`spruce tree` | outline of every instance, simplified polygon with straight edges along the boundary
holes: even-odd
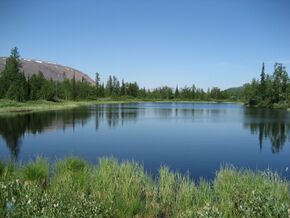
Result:
[[[110,75],[107,82],[106,87],[106,94],[107,96],[111,96],[113,92],[113,83],[112,76]]]
[[[266,93],[266,77],[264,63],[262,65],[262,69],[260,77],[260,95],[263,101],[264,99],[265,101]]]
[[[126,89],[124,79],[122,79],[121,90],[121,96],[127,95],[126,94]]]
[[[112,92],[113,96],[119,96],[120,92],[120,84],[117,78],[118,77],[113,76],[112,81]]]
[[[76,84],[75,71],[73,76],[72,83],[72,91],[71,89],[72,93],[72,99],[75,100],[76,100]]]
[[[6,60],[6,64],[3,72],[1,76],[1,84],[0,95],[1,97],[5,97],[9,99],[19,101],[23,101],[27,100],[27,83],[23,72],[20,71],[21,66],[20,57],[17,47],[15,47],[11,50],[11,54]]]
[[[96,74],[95,83],[96,89],[96,93],[97,97],[100,96],[100,77],[98,71]]]
[[[174,92],[174,97],[177,98],[179,97],[179,91],[178,86],[176,86],[175,93]]]

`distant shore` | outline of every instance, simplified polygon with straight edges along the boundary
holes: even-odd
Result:
[[[180,100],[175,99],[171,100],[142,99],[135,98],[129,99],[123,99],[121,98],[119,99],[103,98],[98,100],[84,101],[66,101],[64,100],[56,102],[41,100],[35,101],[19,102],[3,99],[0,100],[0,115],[7,114],[24,113],[42,111],[58,110],[74,108],[82,106],[85,106],[97,104],[107,104],[130,103],[154,102],[164,103],[233,103],[244,104],[241,102],[232,102],[227,100],[221,101],[213,101],[215,100],[207,101],[199,101],[195,100],[193,101],[180,99]]]
[[[59,110],[68,108],[72,108],[93,104],[93,101],[66,101],[54,102],[43,100],[35,101],[19,102],[7,100],[0,100],[0,115],[6,114],[23,113],[40,111]]]

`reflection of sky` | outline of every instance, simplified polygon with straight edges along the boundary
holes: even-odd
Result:
[[[0,137],[0,159],[4,160],[8,160],[6,159],[10,158],[10,152],[7,146],[5,146],[6,143],[3,139],[1,135]]]
[[[212,178],[216,170],[224,163],[231,163],[237,166],[263,169],[270,167],[280,170],[290,165],[289,155],[290,151],[288,139],[281,152],[273,154],[270,140],[265,140],[261,151],[259,144],[258,135],[251,132],[244,122],[251,122],[251,116],[256,123],[256,114],[247,114],[241,105],[227,104],[160,104],[144,103],[140,104],[118,105],[101,105],[87,109],[82,109],[74,113],[75,123],[72,119],[72,115],[69,110],[65,120],[62,124],[62,116],[53,117],[48,127],[42,128],[42,134],[27,134],[23,137],[18,160],[27,160],[39,155],[45,156],[52,160],[70,155],[80,156],[92,162],[97,162],[98,157],[107,156],[114,156],[120,159],[133,159],[143,163],[146,169],[154,174],[161,164],[169,165],[172,169],[177,169],[183,172],[189,170],[192,176],[196,178],[201,176]],[[8,150],[1,138],[0,143],[0,158],[9,154]],[[82,113],[89,113],[85,116],[81,116]]]

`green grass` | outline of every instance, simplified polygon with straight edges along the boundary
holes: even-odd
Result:
[[[35,162],[30,162],[25,165],[13,165],[9,163],[0,162],[0,217],[288,217],[290,210],[289,182],[280,178],[277,174],[270,171],[263,172],[237,169],[233,167],[222,167],[217,173],[215,179],[211,182],[202,180],[196,184],[189,176],[170,171],[167,167],[161,167],[158,176],[154,178],[146,173],[142,165],[135,162],[119,162],[112,158],[101,158],[97,166],[91,166],[85,161],[75,157],[70,157],[49,165],[45,159],[38,158]]]
[[[25,181],[30,182],[34,182],[41,185],[45,185],[47,182],[49,174],[49,169],[48,162],[44,159],[38,158],[34,161],[36,162],[30,162],[24,166],[20,170],[22,174],[21,176]]]
[[[0,102],[0,115],[4,115],[16,113],[24,113],[38,111],[42,111],[57,110],[73,108],[81,106],[90,105],[95,103],[95,101],[68,101],[52,102],[44,100],[34,101],[23,102],[19,102],[8,100],[1,99]]]
[[[63,100],[56,102],[49,101],[43,100],[34,101],[20,102],[13,101],[4,99],[0,99],[0,115],[10,115],[18,113],[25,113],[43,111],[56,110],[60,110],[74,108],[82,106],[86,106],[96,104],[110,104],[127,103],[143,101],[138,99],[130,98],[113,99],[111,98],[103,98],[98,100],[76,101],[67,101]]]

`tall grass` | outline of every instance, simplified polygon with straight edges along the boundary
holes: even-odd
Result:
[[[88,165],[86,161],[75,157],[70,157],[50,165],[45,159],[38,158],[34,162],[30,162],[23,166],[0,162],[0,217],[289,217],[290,208],[289,183],[281,178],[275,173],[269,171],[263,172],[255,172],[247,170],[240,170],[227,166],[219,169],[213,182],[202,180],[198,183],[194,183],[188,175],[183,175],[171,171],[166,167],[161,167],[157,177],[153,178],[145,172],[142,165],[134,162],[119,162],[112,158],[103,158],[99,160],[99,164],[95,166]]]
[[[47,160],[40,158],[38,158],[34,161],[36,162],[30,162],[26,165],[21,168],[23,169],[20,169],[22,174],[21,177],[27,182],[34,182],[40,185],[41,185],[45,186],[47,183],[49,171],[49,168]]]

